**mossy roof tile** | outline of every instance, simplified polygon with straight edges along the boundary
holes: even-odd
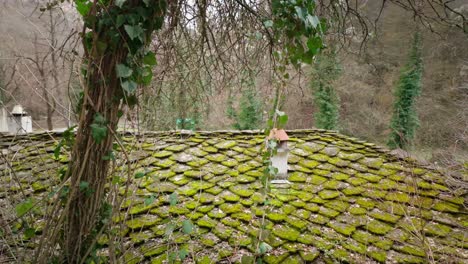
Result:
[[[259,232],[273,249],[263,257],[264,263],[308,263],[314,260],[359,263],[383,262],[418,263],[425,262],[427,252],[417,242],[422,235],[429,241],[436,260],[447,259],[462,262],[468,258],[467,236],[465,230],[468,223],[465,191],[451,192],[442,172],[418,164],[414,161],[401,160],[377,146],[332,132],[323,130],[290,131],[289,179],[292,183],[289,189],[272,189],[268,197],[261,193],[262,165],[260,153],[265,138],[257,132],[198,132],[188,137],[179,133],[155,132],[137,140],[130,134],[125,135],[123,144],[139,171],[146,171],[146,177],[134,181],[130,186],[135,197],[126,199],[114,223],[124,223],[127,231],[121,234],[125,243],[134,243],[135,249],[126,258],[135,257],[136,261],[162,263],[171,249],[154,242],[163,240],[169,224],[174,224],[173,242],[193,251],[197,263],[214,263],[239,260],[241,255],[254,256]],[[28,138],[4,136],[0,137],[0,143],[15,172],[21,179],[20,183],[30,195],[45,195],[58,180],[54,175],[68,158],[66,153],[60,153],[59,160],[49,159],[57,143],[44,134],[35,134]],[[0,174],[0,200],[19,195],[21,188],[1,169]],[[181,233],[182,221],[190,219],[193,224],[194,236]],[[126,166],[118,166],[115,175],[123,184],[127,170]],[[177,203],[171,204],[171,193],[177,193]],[[264,231],[258,231],[265,213]],[[120,186],[121,194],[125,192],[124,186]],[[0,159],[0,169],[5,166]]]

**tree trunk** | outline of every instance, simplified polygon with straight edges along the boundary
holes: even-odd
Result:
[[[110,131],[115,131],[119,120],[118,113],[121,101],[114,98],[121,98],[122,89],[115,73],[115,65],[123,60],[127,54],[127,49],[123,48],[114,54],[108,55],[96,62],[102,61],[89,75],[89,84],[86,88],[84,103],[82,109],[74,148],[72,154],[70,168],[71,183],[70,204],[66,232],[66,243],[68,263],[80,263],[94,237],[93,232],[98,232],[97,228],[99,217],[100,209],[104,201],[104,186],[107,181],[108,167],[109,161],[102,158],[112,150],[114,136]],[[108,131],[106,137],[101,143],[97,144],[91,133],[91,127],[96,113],[101,114],[107,122]],[[109,83],[102,83],[105,75]]]

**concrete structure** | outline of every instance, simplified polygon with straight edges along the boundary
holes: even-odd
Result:
[[[13,109],[9,118],[8,125],[8,129],[10,133],[17,134],[24,134],[32,132],[32,117],[28,115],[28,114],[23,108],[21,105],[15,105]]]
[[[0,108],[0,133],[4,133],[9,132],[8,125],[8,123],[7,112],[5,108]]]

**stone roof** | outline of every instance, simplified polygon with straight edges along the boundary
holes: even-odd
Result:
[[[379,146],[333,132],[321,130],[289,130],[289,180],[292,184],[289,189],[272,189],[266,204],[261,191],[262,162],[260,153],[265,137],[262,133],[222,131],[216,132],[176,133],[164,132],[121,136],[125,146],[130,151],[129,161],[138,163],[138,171],[145,172],[145,177],[133,179],[134,195],[128,198],[121,210],[126,213],[124,238],[135,247],[125,256],[133,262],[162,263],[171,247],[186,248],[190,255],[185,261],[189,263],[194,260],[198,263],[225,263],[240,262],[242,256],[253,256],[261,220],[264,215],[266,242],[273,248],[263,258],[264,263],[348,262],[353,263],[424,263],[433,260],[437,262],[468,263],[468,218],[466,189],[451,190],[442,172],[421,165],[410,159],[400,159]],[[0,146],[9,160],[26,193],[35,196],[46,195],[57,178],[56,171],[68,161],[64,154],[56,162],[51,158],[61,134],[53,134],[54,140],[48,134],[32,134],[20,137],[0,136]],[[19,189],[3,159],[0,159],[0,199],[19,197]],[[185,234],[178,227],[188,218],[193,224],[193,233]],[[165,234],[168,224],[175,224],[176,228],[169,243]],[[98,241],[105,250],[107,241],[105,236]],[[177,203],[170,204],[170,195],[175,192]]]

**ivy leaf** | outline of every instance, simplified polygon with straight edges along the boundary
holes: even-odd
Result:
[[[169,201],[171,206],[173,206],[177,204],[178,202],[177,193],[173,192],[175,193],[172,193],[169,197]]]
[[[76,8],[78,12],[82,17],[86,17],[90,10],[92,3],[87,0],[75,0]]]
[[[143,178],[146,174],[145,172],[137,172],[134,177],[135,177],[135,179]]]
[[[266,20],[265,22],[264,20],[264,25],[266,28],[270,28],[273,27],[273,21],[271,20]]]
[[[116,68],[117,77],[122,78],[127,78],[131,76],[133,72],[133,70],[125,65],[123,64],[118,64],[117,63]]]
[[[30,198],[27,199],[27,200],[17,205],[15,208],[16,213],[17,217],[21,217],[25,214],[30,210],[33,208],[33,200]]]
[[[153,66],[157,64],[157,59],[156,61],[155,53],[150,51],[143,57],[143,63],[148,65]]]
[[[322,40],[318,37],[312,37],[307,40],[307,46],[309,50],[310,51],[314,54],[317,54],[319,50],[322,46]]]
[[[130,26],[132,25],[125,25],[124,28],[131,40],[133,40],[136,38],[140,39],[142,42],[143,38],[144,31],[142,27],[138,25]]]
[[[307,20],[308,24],[312,26],[314,28],[316,28],[319,24],[320,22],[317,16],[313,16],[309,14],[307,16]]]
[[[36,232],[35,228],[27,228],[24,233],[25,237],[25,239],[29,239],[34,237],[35,235],[35,230]]]
[[[121,87],[128,93],[133,93],[137,88],[137,83],[131,80],[126,80],[128,81],[121,82]]]
[[[115,3],[120,9],[127,0],[116,0]]]
[[[155,200],[155,196],[153,195],[150,196],[146,198],[145,197],[144,204],[146,206],[152,204]]]
[[[189,254],[190,253],[186,250],[188,249],[182,248],[183,249],[179,250],[179,258],[182,260],[184,260]]]
[[[184,220],[182,224],[182,229],[185,234],[191,234],[193,230],[193,225],[191,221],[189,220]]]
[[[88,189],[89,187],[89,182],[83,181],[82,180],[79,184],[79,187],[80,191],[84,191]]]
[[[261,242],[259,246],[259,252],[260,254],[264,254],[272,250],[272,247],[268,244],[264,242]]]
[[[106,127],[101,124],[98,124],[94,123],[90,125],[91,129],[91,133],[93,138],[96,142],[98,144],[100,144],[107,134],[107,127]]]

